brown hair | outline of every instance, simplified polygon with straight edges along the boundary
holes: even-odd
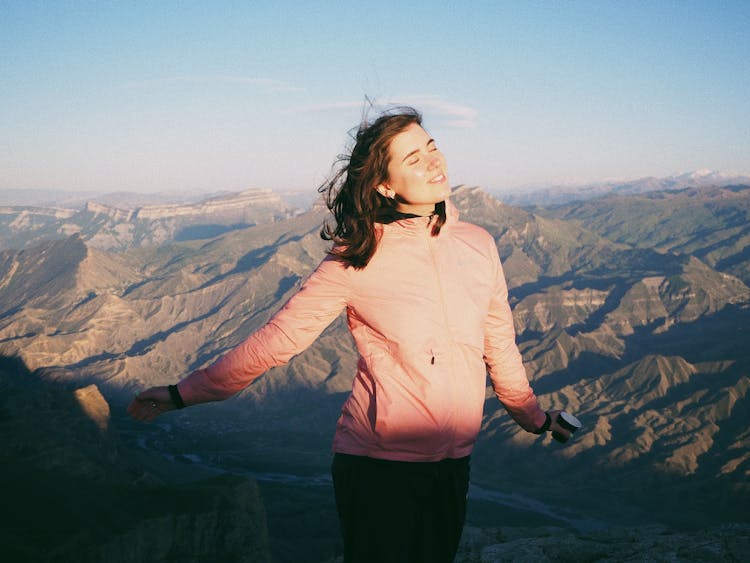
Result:
[[[326,203],[335,220],[335,227],[331,228],[326,222],[319,235],[324,239],[333,241],[335,247],[330,252],[350,266],[359,269],[365,267],[375,252],[378,242],[375,224],[378,211],[385,207],[395,207],[395,201],[380,194],[375,188],[388,180],[389,149],[392,139],[412,124],[422,125],[422,117],[418,111],[409,107],[393,108],[381,114],[372,124],[363,119],[354,136],[354,146],[348,154],[340,155],[334,164],[335,171],[331,178],[319,187],[319,192],[326,194]],[[432,236],[437,236],[446,219],[444,202],[440,202],[435,207],[436,217],[432,223]]]

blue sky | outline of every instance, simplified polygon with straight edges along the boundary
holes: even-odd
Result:
[[[424,112],[425,126],[447,155],[451,181],[497,189],[677,174],[703,168],[750,174],[750,1],[430,2],[284,2],[106,2],[0,1],[0,188],[159,192],[207,192],[255,187],[315,190],[347,142],[347,133],[361,118],[367,96],[379,104],[411,104]]]

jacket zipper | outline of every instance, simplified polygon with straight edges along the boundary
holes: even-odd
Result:
[[[443,326],[446,334],[450,334],[448,319],[448,314],[446,308],[443,284],[435,255],[434,243],[431,238],[428,241],[428,248],[432,262],[433,267],[435,274],[435,278],[437,281],[439,298],[441,307],[443,322]],[[433,353],[433,361],[434,359],[434,351]]]
[[[428,247],[434,270],[437,283],[440,303],[442,312],[444,332],[450,344],[448,347],[449,355],[448,359],[450,363],[448,373],[450,380],[450,394],[452,397],[455,386],[455,376],[453,364],[453,358],[452,347],[453,339],[449,324],[449,320],[446,305],[443,281],[441,277],[440,271],[435,253],[435,242],[431,236],[427,241]],[[450,430],[455,434],[455,410],[451,408]],[[434,351],[431,350],[431,364],[434,365],[435,361]],[[450,444],[451,448],[455,445],[452,438]]]

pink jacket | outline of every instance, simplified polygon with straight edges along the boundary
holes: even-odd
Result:
[[[383,226],[377,251],[365,269],[346,268],[340,261],[330,256],[323,260],[298,291],[263,327],[207,369],[196,370],[178,384],[186,405],[228,398],[274,366],[281,365],[308,347],[344,308],[360,356],[351,394],[344,403],[333,442],[333,451],[401,461],[433,461],[470,455],[481,425],[487,372],[499,400],[514,419],[527,431],[536,431],[546,419],[529,384],[515,340],[515,329],[507,297],[507,286],[493,238],[482,228],[459,220],[456,209],[448,202],[448,218],[438,237],[431,237],[427,218],[403,219]]]

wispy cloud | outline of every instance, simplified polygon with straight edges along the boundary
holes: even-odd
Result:
[[[255,86],[271,89],[275,91],[283,91],[287,92],[304,91],[303,87],[296,86],[288,82],[269,78],[237,75],[179,75],[158,78],[149,80],[137,81],[127,83],[127,87],[140,87],[167,84],[205,84],[212,85],[231,84]]]
[[[384,100],[360,101],[349,101],[302,106],[291,109],[292,112],[312,113],[344,110],[361,109],[365,113],[371,102],[373,110],[384,110],[390,107],[399,106],[413,106],[428,116],[431,122],[438,122],[447,127],[456,128],[475,128],[478,111],[468,106],[452,102],[435,95],[410,95],[408,96],[399,96]]]
[[[446,100],[439,96],[433,95],[414,95],[395,98],[388,103],[398,105],[410,105],[420,109],[423,113],[428,114],[429,118],[439,120],[446,126],[457,128],[472,128],[476,127],[476,121],[478,114],[477,110],[468,106]]]
[[[317,104],[295,107],[291,109],[292,112],[307,113],[313,113],[322,112],[364,108],[367,104],[361,100],[356,102],[340,102]]]

